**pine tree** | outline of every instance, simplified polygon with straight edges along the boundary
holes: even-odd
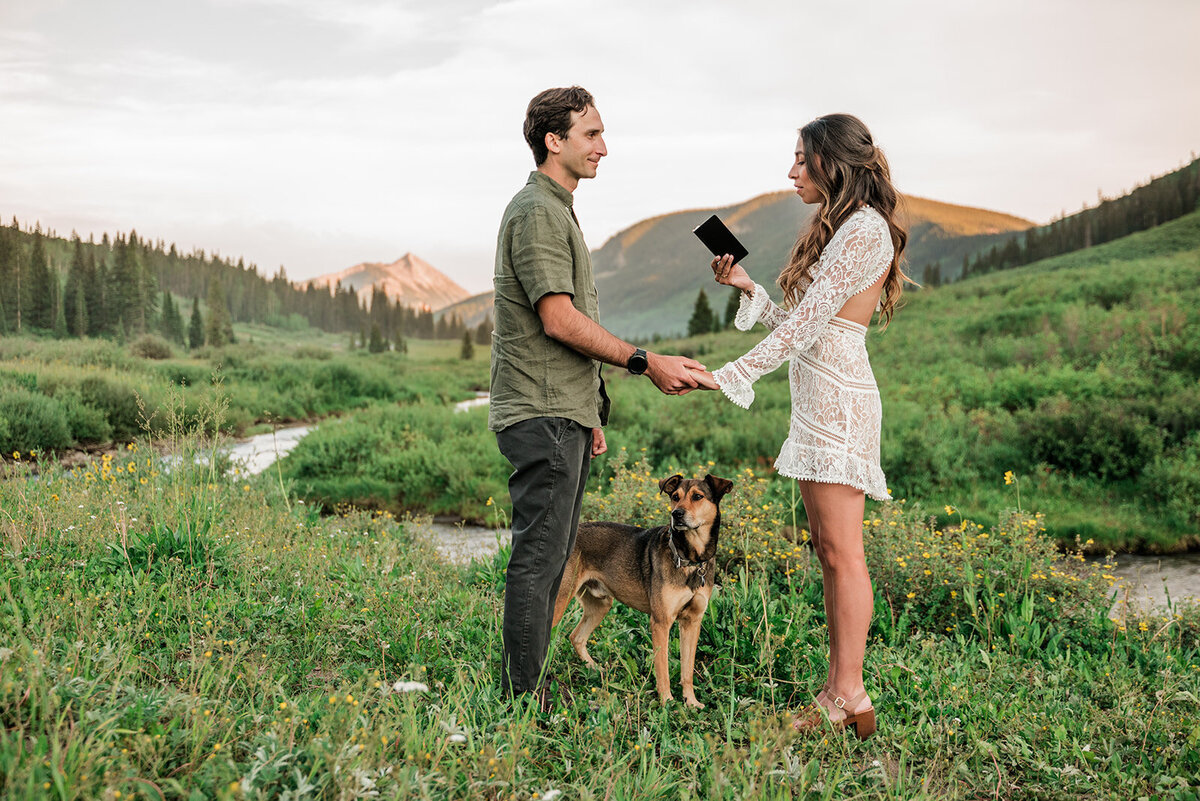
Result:
[[[136,267],[133,254],[122,236],[118,235],[114,245],[112,266],[107,270],[105,294],[111,317],[118,325],[118,335],[128,333],[127,328],[130,317],[130,312],[137,299],[136,284]]]
[[[55,317],[53,327],[53,332],[56,339],[66,339],[69,335],[67,325],[65,312],[62,300],[61,293],[55,292]],[[54,284],[57,285],[57,280]]]
[[[491,316],[489,314],[477,327],[475,331],[475,343],[479,345],[487,345],[491,342],[494,326]]]
[[[730,294],[726,304],[724,325],[727,328],[733,327],[737,312],[740,307],[741,297],[741,290],[734,288]]]
[[[213,276],[209,282],[209,292],[207,302],[209,316],[204,330],[206,343],[211,347],[221,347],[232,342],[232,324],[220,280]]]
[[[187,345],[182,318],[177,306],[170,293],[164,289],[162,299],[162,309],[160,331],[168,341],[182,345]]]
[[[28,275],[30,292],[28,322],[30,326],[49,330],[54,326],[56,309],[55,305],[56,293],[52,284],[57,280],[50,268],[42,234],[39,226],[35,230],[34,242],[29,265]]]
[[[11,236],[7,226],[0,225],[0,290],[0,325],[0,336],[9,333],[15,325],[15,296],[17,287],[16,272],[16,260],[15,237]]]
[[[713,314],[703,287],[699,293],[694,307],[693,314],[688,324],[687,335],[691,336],[711,332],[713,328]]]
[[[460,352],[460,359],[464,361],[469,361],[473,359],[474,355],[474,345],[469,331],[464,331],[462,337],[462,342]]]
[[[107,279],[107,269],[104,261],[97,262],[94,249],[87,254],[85,262],[85,271],[83,276],[84,296],[87,308],[88,335],[99,336],[112,330],[108,311],[106,287]]]
[[[200,312],[198,295],[193,298],[193,307],[188,330],[188,344],[190,348],[194,349],[204,345],[204,340],[205,326]]]
[[[372,323],[368,348],[370,353],[382,353],[388,348],[382,336],[379,324],[376,322]]]
[[[81,240],[76,236],[73,241],[74,251],[63,294],[63,303],[66,329],[70,336],[81,337],[87,335],[87,306],[85,285],[86,265]]]

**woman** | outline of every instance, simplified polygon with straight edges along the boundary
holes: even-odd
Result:
[[[789,435],[774,465],[780,473],[798,480],[811,531],[813,545],[821,565],[830,644],[829,673],[815,703],[839,726],[852,726],[860,740],[875,732],[875,712],[863,684],[862,665],[874,599],[865,560],[862,530],[865,494],[883,502],[890,499],[879,460],[881,403],[864,345],[867,326],[876,311],[888,323],[907,279],[898,264],[908,236],[895,220],[899,195],[891,183],[888,165],[863,122],[847,114],[832,114],[815,119],[800,130],[790,177],[803,202],[818,205],[808,228],[799,235],[789,261],[778,278],[788,308],[779,308],[728,254],[711,262],[717,282],[742,290],[735,326],[746,331],[758,320],[773,330],[758,346],[710,374],[715,383],[733,403],[748,409],[754,399],[753,382],[788,360],[792,405]],[[817,711],[794,722],[798,730],[820,725],[821,715]]]

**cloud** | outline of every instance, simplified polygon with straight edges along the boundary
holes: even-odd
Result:
[[[576,203],[591,245],[640,219],[683,208],[723,205],[785,187],[795,129],[819,113],[843,109],[863,116],[887,151],[903,189],[950,202],[970,203],[1041,219],[1174,166],[1200,140],[1200,109],[1184,101],[1200,62],[1190,39],[1200,24],[1200,6],[1189,0],[1155,0],[1131,14],[1112,0],[986,4],[860,2],[818,5],[763,0],[651,3],[624,0],[563,6],[544,0],[415,2],[286,0],[204,0],[183,4],[130,0],[0,2],[0,113],[6,124],[0,158],[0,196],[19,214],[141,231],[276,267],[281,262],[297,278],[414,251],[473,290],[487,285],[499,214],[533,165],[519,131],[528,98],[546,86],[581,83],[597,95],[610,152],[597,179],[580,186]]]

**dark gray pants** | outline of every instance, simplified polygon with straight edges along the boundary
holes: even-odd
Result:
[[[536,690],[549,647],[554,606],[567,558],[575,543],[585,485],[590,471],[592,430],[566,418],[544,417],[519,422],[497,433],[498,449],[515,468],[508,481],[512,505],[512,551],[507,570],[503,626],[502,687],[514,694]]]

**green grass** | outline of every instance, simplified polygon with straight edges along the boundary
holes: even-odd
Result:
[[[882,727],[866,744],[832,731],[797,738],[787,722],[821,685],[826,660],[819,574],[803,546],[795,510],[770,501],[773,482],[740,472],[726,506],[720,585],[703,625],[696,670],[700,712],[655,700],[647,618],[619,605],[598,630],[591,651],[605,670],[590,673],[557,636],[549,667],[577,701],[548,716],[504,703],[496,688],[505,552],[463,568],[449,565],[387,512],[321,516],[268,477],[248,481],[200,466],[167,470],[144,443],[83,470],[46,469],[34,480],[23,463],[9,463],[0,500],[0,798],[346,798],[353,797],[535,799],[553,790],[582,799],[775,798],[1196,798],[1200,768],[1200,612],[1182,607],[1162,616],[1109,620],[1105,570],[1058,553],[1038,516],[1015,512],[994,521],[936,524],[927,510],[898,503],[866,520],[877,604],[865,671]],[[647,461],[620,455],[620,472],[587,499],[587,515],[650,522],[665,514]],[[175,416],[176,444],[186,456],[209,448],[182,431]],[[428,691],[395,692],[395,682],[420,682]],[[578,608],[569,611],[559,635],[575,624]]]
[[[1104,246],[934,290],[914,291],[888,330],[871,332],[868,345],[884,403],[882,459],[894,496],[922,500],[949,498],[970,517],[991,519],[1016,506],[1018,489],[1023,508],[1045,513],[1050,533],[1064,547],[1158,551],[1182,550],[1200,545],[1200,419],[1200,348],[1191,332],[1200,328],[1200,212]],[[396,512],[421,509],[486,520],[486,498],[507,505],[504,488],[509,467],[497,454],[482,409],[451,417],[440,400],[432,404],[368,409],[310,438],[285,459],[283,468],[301,491],[329,506],[348,501]],[[783,368],[756,383],[757,400],[747,413],[713,392],[667,399],[646,382],[609,367],[605,372],[614,410],[606,434],[611,452],[594,463],[591,487],[597,489],[616,472],[614,453],[644,453],[655,470],[668,474],[678,465],[709,463],[722,470],[752,469],[766,476],[787,430],[791,398]],[[714,368],[750,349],[764,335],[761,329],[745,334],[732,331],[655,344],[655,350],[693,355]],[[930,505],[943,525],[952,521],[936,501]],[[1016,488],[1002,479],[1011,470]]]
[[[487,383],[487,351],[483,349],[468,363],[459,358],[460,342],[411,340],[407,354],[348,352],[348,342],[311,332],[295,335],[268,329],[253,339],[247,328],[241,343],[218,349],[204,349],[162,360],[138,358],[127,347],[105,340],[41,340],[24,337],[0,337],[0,454],[59,451],[73,447],[94,448],[131,441],[147,427],[160,434],[156,416],[179,393],[191,418],[216,394],[224,398],[228,408],[220,423],[222,433],[238,436],[282,423],[313,420],[378,403],[404,403],[423,398],[443,404],[469,398]]]

